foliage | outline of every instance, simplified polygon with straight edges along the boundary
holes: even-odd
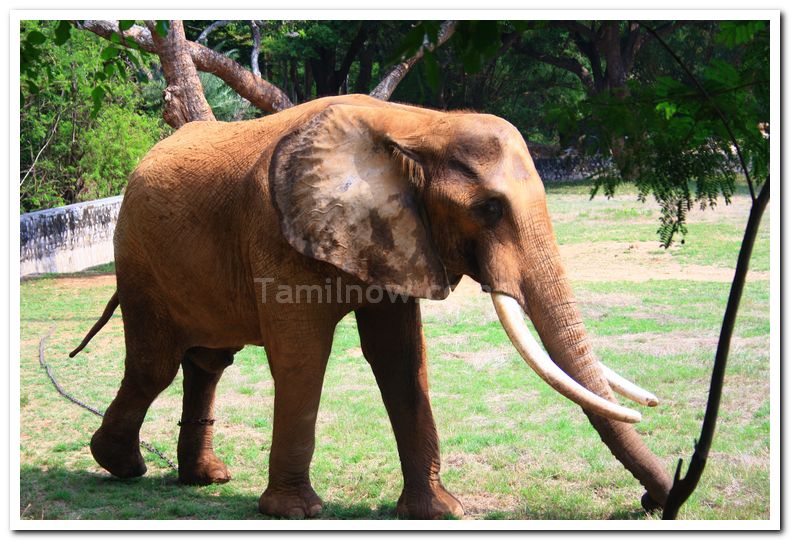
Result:
[[[574,22],[522,21],[459,21],[448,44],[427,53],[396,89],[392,99],[443,109],[470,109],[504,116],[522,132],[531,148],[558,154],[562,150],[613,157],[613,167],[598,176],[595,191],[611,195],[622,181],[635,181],[643,198],[654,195],[664,208],[660,239],[668,245],[677,233],[686,233],[685,216],[694,203],[710,206],[722,195],[727,202],[738,180],[737,163],[720,119],[689,78],[655,40],[648,37],[627,70],[624,88],[610,88],[574,33]],[[161,122],[163,81],[155,56],[143,53],[115,34],[107,41],[62,21],[22,22],[22,178],[35,160],[36,166],[22,185],[24,210],[71,202],[90,195],[109,193],[123,187],[122,177],[109,178],[104,188],[86,189],[85,171],[99,172],[97,164],[84,161],[83,137],[67,141],[66,127],[86,135],[100,118],[117,117],[123,108],[143,121],[126,120],[133,127],[128,147],[138,151],[167,133]],[[338,93],[369,92],[394,64],[437,40],[441,21],[296,21],[255,21],[261,33],[259,64],[262,77],[283,89],[295,104]],[[768,165],[768,143],[755,125],[768,126],[768,30],[765,21],[703,21],[676,25],[671,22],[654,23],[674,28],[666,35],[669,43],[725,112],[755,178],[764,178]],[[206,45],[249,67],[254,43],[250,21],[229,21],[208,34]],[[204,91],[217,119],[244,119],[262,115],[212,74],[201,74]],[[557,63],[559,57],[578,63],[582,72],[598,74],[595,85]],[[186,38],[196,40],[209,21],[185,21]],[[622,40],[637,34],[633,23],[623,22],[618,26]],[[132,169],[137,154],[123,167],[107,166],[113,176]],[[601,29],[606,22],[582,21],[585,28]],[[167,23],[159,22],[154,31],[167,33]],[[136,21],[119,21],[120,28],[129,29]],[[112,104],[120,106],[107,114],[100,111]],[[99,157],[95,142],[88,156]]]
[[[21,25],[23,66],[21,73],[20,149],[22,169],[20,173],[20,212],[26,212],[101,197],[119,194],[125,185],[127,176],[142,155],[167,132],[159,111],[146,110],[142,95],[150,84],[142,70],[151,68],[122,49],[114,48],[118,52],[108,53],[109,43],[87,33],[70,30],[70,24],[56,21],[23,21]],[[97,88],[102,88],[101,97],[97,102]],[[45,46],[50,41],[58,46]]]
[[[613,157],[612,166],[597,177],[592,196],[601,190],[610,197],[621,182],[631,181],[637,184],[642,200],[652,193],[663,209],[658,234],[664,246],[670,245],[678,233],[687,234],[686,214],[696,203],[702,208],[715,206],[720,195],[728,204],[741,170],[736,150],[727,127],[732,130],[752,177],[759,185],[768,174],[769,144],[761,126],[768,130],[769,112],[769,63],[768,25],[761,21],[725,22],[720,25],[713,39],[722,46],[714,50],[710,61],[693,63],[695,78],[705,90],[705,95],[694,80],[678,65],[671,65],[651,82],[631,80],[626,97],[606,92],[577,102],[576,107],[560,106],[551,110],[551,118],[557,122],[560,130],[584,133],[583,151],[589,154],[605,154]]]
[[[224,121],[233,121],[249,119],[256,116],[256,110],[252,107],[248,101],[242,98],[220,78],[208,73],[199,73],[199,77],[207,100],[217,120]]]
[[[128,175],[141,158],[158,140],[156,134],[161,133],[163,129],[161,121],[151,116],[131,113],[123,106],[111,104],[102,108],[91,128],[82,135],[82,146],[84,153],[79,163],[83,173],[84,187],[80,194],[80,200],[89,200],[121,193],[125,187]]]

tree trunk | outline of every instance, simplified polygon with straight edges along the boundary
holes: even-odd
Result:
[[[174,20],[170,22],[170,29],[166,37],[162,37],[155,31],[153,22],[147,22],[156,51],[160,58],[165,78],[168,85],[164,92],[165,107],[163,114],[165,121],[174,128],[178,128],[188,122],[199,120],[215,121],[215,118],[204,96],[202,86],[188,48],[182,21]]]
[[[305,92],[305,97],[306,101],[312,100],[313,96],[313,77],[311,64],[309,62],[305,62],[304,66],[305,72],[305,86],[304,84]]]
[[[366,47],[360,54],[360,61],[359,74],[355,83],[355,92],[366,94],[370,91],[372,76],[373,58],[374,52],[370,47]]]
[[[300,83],[298,72],[298,65],[296,60],[292,60],[290,63],[290,71],[291,79],[294,90],[294,102],[301,103],[305,101],[304,93],[303,93],[301,88]]]
[[[607,66],[606,71],[607,83],[613,96],[620,98],[624,98],[628,96],[629,92],[626,86],[626,73],[621,50],[620,29],[620,21],[609,21],[604,23],[603,30],[602,46],[603,46]]]

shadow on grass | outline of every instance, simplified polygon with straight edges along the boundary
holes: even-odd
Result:
[[[239,492],[250,487],[238,486],[244,482],[232,480],[229,484],[206,487],[186,486],[179,484],[175,473],[152,474],[130,480],[117,479],[105,474],[67,469],[59,466],[42,469],[24,465],[20,472],[20,516],[24,519],[122,520],[127,519],[150,520],[274,520],[257,512],[259,491]],[[363,504],[346,504],[328,500],[319,518],[329,520],[357,519],[390,520],[397,518],[395,502],[384,503],[374,507]],[[528,508],[489,513],[479,518],[488,519],[554,520],[583,520],[593,518],[583,510],[565,507],[554,509],[532,509]],[[616,520],[638,520],[646,517],[642,509],[621,509],[607,518]]]
[[[175,473],[153,474],[130,480],[121,480],[105,474],[54,467],[43,469],[26,466],[20,470],[20,516],[24,519],[101,519],[108,520],[125,519],[160,520],[187,519],[218,520],[278,520],[259,514],[258,507],[259,492],[243,493],[233,486],[235,482],[207,487],[194,487],[179,484]],[[326,502],[321,519],[395,519],[395,502],[374,509],[363,504],[347,505],[336,502]]]

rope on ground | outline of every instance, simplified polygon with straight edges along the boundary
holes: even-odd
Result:
[[[55,377],[50,366],[45,362],[45,345],[47,340],[53,332],[55,328],[53,325],[45,335],[41,337],[39,345],[39,363],[46,373],[51,382],[59,394],[73,403],[83,408],[100,417],[104,417],[104,413],[74,397],[63,389]],[[177,467],[175,463],[168,458],[160,451],[147,442],[140,440],[140,446],[160,458],[172,469],[177,471]]]

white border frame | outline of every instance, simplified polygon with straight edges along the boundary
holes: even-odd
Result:
[[[9,527],[15,530],[654,530],[654,531],[699,530],[776,530],[780,528],[780,136],[770,138],[771,159],[770,174],[773,179],[769,214],[772,218],[770,226],[770,519],[753,521],[594,521],[558,520],[398,521],[350,520],[348,521],[312,519],[302,521],[67,520],[20,520],[20,291],[19,276],[19,187],[13,180],[9,180],[9,383],[10,411],[9,479]],[[157,19],[607,19],[665,20],[679,18],[679,10],[506,10],[497,11],[430,9],[417,12],[408,10],[11,10],[9,31],[9,179],[15,179],[20,165],[19,146],[16,142],[19,133],[19,22],[26,19],[146,19],[155,11]],[[780,10],[690,10],[681,12],[683,20],[730,20],[764,19],[770,22],[771,57],[770,126],[780,126]]]

